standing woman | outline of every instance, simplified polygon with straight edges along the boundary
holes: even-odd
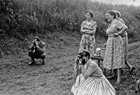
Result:
[[[123,58],[125,63],[128,68],[130,73],[136,68],[132,65],[130,63],[129,65],[128,58],[128,33],[126,31],[122,31],[121,36],[123,40],[123,50],[124,58]],[[120,21],[124,24],[126,23],[124,21],[121,17],[121,13],[120,12],[116,10],[115,12],[116,14],[116,19]]]
[[[87,10],[85,15],[86,19],[86,20],[82,22],[81,27],[82,38],[81,41],[80,45],[79,52],[81,52],[85,49],[89,51],[90,51],[91,56],[93,56],[95,52],[95,35],[97,24],[95,21],[93,21],[92,17],[93,19],[93,12],[91,10]]]
[[[123,58],[123,41],[121,36],[120,35],[121,32],[126,30],[127,28],[127,26],[119,21],[117,20],[116,19],[116,13],[112,10],[108,11],[106,13],[106,18],[109,23],[108,27],[106,31],[107,35],[108,35],[108,39],[106,43],[105,55],[104,58],[103,63],[103,67],[106,69],[113,69],[115,76],[117,73],[117,79],[116,83],[118,83],[118,85],[121,81],[121,71],[120,73],[121,67],[122,69],[124,65]]]

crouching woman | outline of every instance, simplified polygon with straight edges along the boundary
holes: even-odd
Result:
[[[115,89],[113,87],[103,74],[102,70],[100,68],[96,62],[90,59],[90,53],[88,51],[84,51],[80,53],[79,53],[78,57],[76,61],[75,70],[77,75],[76,80],[74,84],[71,89],[71,92],[75,95],[115,95]]]

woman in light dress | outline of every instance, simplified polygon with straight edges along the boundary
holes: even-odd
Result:
[[[87,10],[85,15],[86,19],[86,20],[83,21],[81,25],[81,30],[80,30],[82,34],[82,38],[80,44],[79,52],[81,52],[85,49],[89,51],[90,51],[91,56],[93,56],[95,52],[95,35],[97,24],[93,19],[93,12],[91,10]]]
[[[108,39],[106,43],[105,56],[104,54],[103,67],[106,69],[113,70],[116,75],[117,73],[117,79],[116,83],[118,83],[118,85],[121,81],[121,74],[120,70],[122,69],[124,65],[123,58],[123,41],[121,36],[120,36],[122,32],[126,30],[127,28],[127,26],[120,21],[118,20],[116,20],[116,13],[112,10],[108,11],[106,13],[106,18],[109,24],[107,29],[106,32],[108,36]],[[113,77],[115,77],[114,75]]]
[[[80,53],[79,54],[80,57],[78,57],[75,65],[75,70],[77,74],[76,80],[73,86],[72,87],[71,92],[75,95],[115,95],[115,89],[113,87],[103,74],[102,70],[101,70],[96,62],[90,59],[90,53],[88,51],[84,51]]]

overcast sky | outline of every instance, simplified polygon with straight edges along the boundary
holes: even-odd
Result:
[[[111,4],[109,3],[114,4],[124,4],[129,5],[140,6],[140,0],[91,0],[94,1],[98,1],[106,3],[108,3]]]

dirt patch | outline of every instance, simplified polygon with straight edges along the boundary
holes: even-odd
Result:
[[[36,65],[30,66],[27,64],[30,60],[26,53],[23,53],[19,55],[12,56],[8,56],[0,60],[1,65],[0,66],[0,94],[3,95],[73,95],[70,91],[71,87],[75,80],[74,79],[74,73],[73,69],[74,59],[78,49],[77,47],[70,47],[62,50],[54,51],[51,53],[48,52],[49,55],[46,60],[46,64],[44,65]],[[131,75],[126,71],[128,71],[126,68],[125,75],[122,79],[123,80],[121,84],[119,85],[114,85],[115,81],[113,79],[111,82],[115,88],[117,92],[117,95],[137,95],[134,91],[134,85],[137,79],[140,78],[140,74],[137,72],[140,72],[140,65],[139,67],[140,59],[140,48],[139,43],[134,43],[130,45],[129,46],[129,62],[138,68]],[[40,62],[39,60],[38,63]]]

